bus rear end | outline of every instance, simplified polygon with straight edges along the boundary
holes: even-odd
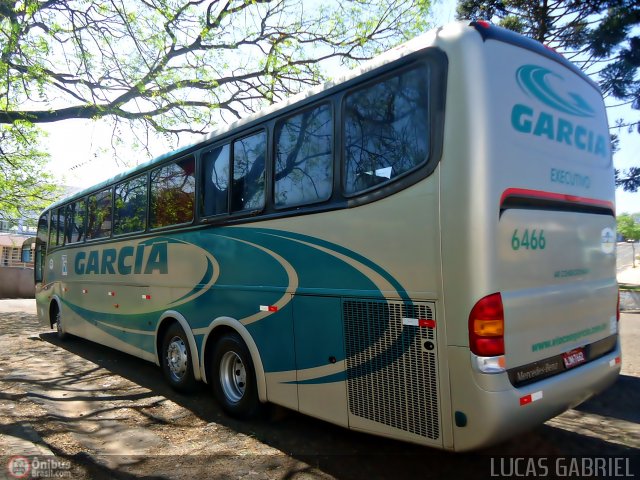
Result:
[[[458,73],[448,92],[445,149],[442,162],[443,285],[449,352],[454,450],[476,448],[506,438],[542,422],[578,404],[612,384],[620,371],[615,254],[615,219],[613,171],[605,108],[598,87],[566,60],[537,43],[485,23],[476,23],[461,43],[461,56],[450,55],[449,79]],[[467,178],[456,186],[453,180],[463,167]],[[459,140],[448,150],[457,133]],[[454,218],[454,212],[466,212]]]

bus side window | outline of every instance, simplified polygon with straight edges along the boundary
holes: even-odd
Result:
[[[429,153],[429,121],[428,86],[429,72],[427,66],[422,65],[405,71],[355,91],[346,96],[344,107],[344,122],[343,127],[345,142],[344,185],[345,193],[354,194],[387,183],[396,177],[425,163]]]
[[[145,231],[146,227],[147,203],[147,176],[145,174],[116,185],[115,190],[114,221],[114,235]]]
[[[289,118],[279,123],[276,132],[275,185],[275,203],[277,207],[283,207],[314,203],[328,199],[331,195],[333,179],[333,153],[332,149],[333,137],[333,125],[331,107],[325,104]]]
[[[64,244],[65,218],[65,207],[59,207],[51,212],[51,223],[49,235],[49,243],[51,247],[60,246]]]
[[[66,243],[75,243],[82,242],[84,239],[86,208],[86,204],[83,198],[67,206],[67,220],[66,239]]]
[[[266,132],[262,131],[251,136],[235,141],[233,147],[233,172],[232,203],[231,207],[232,211],[259,210],[264,206],[265,198],[265,166],[266,144]]]
[[[112,191],[110,188],[89,196],[87,204],[87,225],[86,238],[89,240],[109,237],[111,233],[112,213]]]
[[[34,266],[34,278],[36,283],[44,281],[44,265],[48,240],[48,218],[49,214],[48,212],[41,216],[38,222],[36,240],[36,244]]]
[[[48,242],[51,247],[55,247],[57,244],[57,238],[58,210],[56,209],[51,211],[51,220],[50,224]]]
[[[208,216],[223,214],[228,212],[228,192],[230,160],[230,144],[225,144],[214,149],[206,153],[203,157],[202,200],[203,198],[201,215]]]
[[[195,194],[195,160],[192,156],[188,158],[171,163],[155,169],[151,173],[150,194],[150,227],[155,228],[192,222],[194,216]]]

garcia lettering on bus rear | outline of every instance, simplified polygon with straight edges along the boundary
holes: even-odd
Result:
[[[74,269],[76,275],[83,275],[98,274],[102,275],[113,274],[125,275],[136,274],[168,274],[168,260],[167,243],[160,242],[147,245],[140,243],[134,247],[129,245],[118,248],[110,248],[94,249],[87,252],[82,251],[75,254]]]
[[[560,88],[565,85],[564,78],[546,68],[535,65],[525,65],[516,70],[516,79],[519,86],[526,95],[534,98],[544,105],[554,110],[553,112],[522,103],[516,103],[511,109],[511,123],[513,128],[519,132],[549,139],[576,149],[606,158],[607,154],[607,136],[591,129],[578,120],[568,120],[567,115],[578,118],[587,119],[595,117],[595,112],[589,104],[578,93]]]

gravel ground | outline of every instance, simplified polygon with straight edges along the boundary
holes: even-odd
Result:
[[[8,473],[19,464],[14,455],[56,460],[52,475],[70,478],[245,478],[260,479],[337,478],[341,479],[380,478],[485,478],[491,475],[491,458],[504,455],[611,455],[631,458],[634,468],[638,466],[640,447],[640,353],[636,347],[640,341],[640,314],[623,314],[621,325],[623,348],[623,373],[614,387],[582,405],[513,440],[475,454],[452,454],[353,432],[276,407],[271,407],[263,419],[239,423],[223,415],[206,389],[191,397],[177,394],[164,385],[159,369],[149,363],[75,337],[63,342],[37,324],[34,301],[0,299],[0,462],[9,465],[7,469],[0,466],[0,478],[15,478]]]

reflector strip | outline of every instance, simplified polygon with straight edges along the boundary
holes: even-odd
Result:
[[[431,319],[415,318],[406,318],[402,318],[403,325],[419,327],[434,328],[436,327],[436,321]]]
[[[115,292],[113,291],[109,291],[108,294],[108,296],[113,296],[111,297],[115,296]]]
[[[260,311],[276,312],[278,309],[278,307],[274,305],[267,306],[265,305],[261,305],[260,307]]]
[[[609,364],[611,368],[621,363],[621,357],[617,357],[614,359],[610,360]]]
[[[149,300],[151,299],[151,295],[147,294],[143,294],[142,296],[141,294],[141,298],[145,300]]]
[[[88,290],[86,289],[82,289],[82,293],[85,294],[89,293],[88,292]]]
[[[68,292],[68,288],[66,287],[64,287],[63,290],[64,292]]]
[[[543,398],[543,391],[538,391],[520,398],[520,406],[528,405],[529,404],[535,401],[539,400]]]

